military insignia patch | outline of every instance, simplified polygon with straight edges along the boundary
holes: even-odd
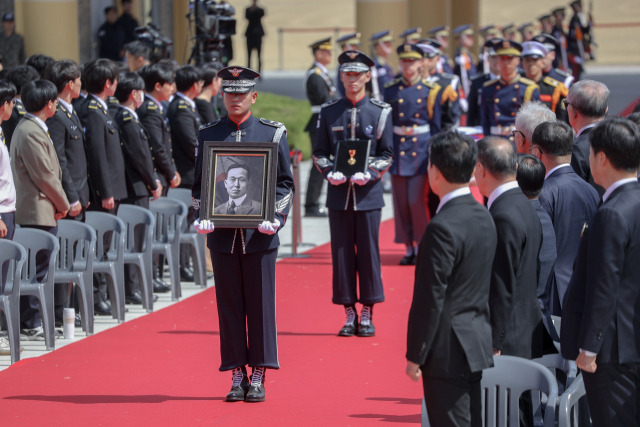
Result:
[[[232,68],[234,69],[229,69],[229,71],[234,77],[238,77],[243,70],[238,68]]]
[[[373,131],[373,127],[372,125],[368,125],[365,129],[365,134],[369,136],[372,135]]]
[[[355,51],[350,51],[352,52],[348,52],[347,55],[348,56],[353,60],[354,59],[359,55],[359,53]]]

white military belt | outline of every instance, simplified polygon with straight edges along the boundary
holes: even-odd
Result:
[[[394,134],[399,135],[406,136],[422,134],[430,132],[430,125],[426,125],[416,126],[394,126],[393,129]]]
[[[511,125],[507,126],[492,126],[490,129],[490,133],[493,135],[501,135],[503,136],[512,134],[511,133],[511,131],[515,130],[515,125]]]
[[[311,110],[312,114],[319,113],[321,112],[322,106],[320,105],[316,106],[311,106]]]

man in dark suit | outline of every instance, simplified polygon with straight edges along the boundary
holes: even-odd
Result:
[[[570,166],[571,152],[573,145],[573,133],[571,128],[563,122],[545,122],[536,127],[532,136],[532,154],[541,159],[546,169],[545,183],[539,199],[541,204],[551,218],[556,236],[557,259],[554,267],[551,288],[551,315],[561,315],[563,298],[573,271],[573,267],[579,244],[580,236],[585,224],[590,224],[599,202],[598,194],[594,188],[578,176]]]
[[[606,189],[602,205],[598,208],[577,260],[574,277],[580,276],[583,280],[572,280],[565,297],[562,333],[562,350],[565,357],[576,360],[577,365],[582,371],[590,410],[594,426],[640,425],[640,394],[638,388],[640,381],[640,337],[636,328],[639,319],[640,281],[640,218],[638,214],[640,207],[640,185],[637,180],[637,171],[640,164],[640,131],[634,123],[622,118],[615,118],[598,124],[591,133],[590,142],[591,147],[590,164],[594,180]]]
[[[235,215],[262,215],[262,204],[255,200],[250,199],[247,194],[248,185],[251,185],[251,172],[248,165],[238,162],[233,162],[227,169],[226,176],[224,181],[226,190],[229,197],[228,201],[214,208],[214,214]]]
[[[431,425],[448,426],[472,425],[481,427],[481,384],[482,370],[493,365],[491,350],[491,327],[489,321],[488,301],[490,285],[491,266],[497,242],[495,226],[487,210],[475,201],[469,190],[469,184],[477,159],[476,145],[473,139],[453,131],[435,135],[431,142],[428,173],[430,187],[440,198],[440,203],[421,240],[417,257],[414,290],[408,325],[406,374],[416,382],[424,372],[423,381],[424,394]]]
[[[571,161],[571,165],[576,173],[596,189],[601,198],[604,193],[604,189],[595,183],[591,175],[589,161],[589,135],[593,127],[605,117],[608,111],[609,89],[603,83],[592,80],[582,80],[572,85],[566,99],[566,106],[569,122],[576,133]]]
[[[488,199],[487,205],[495,224],[498,238],[496,253],[493,261],[489,299],[494,354],[500,354],[530,358],[542,355],[542,334],[540,329],[536,330],[542,320],[537,298],[538,272],[538,255],[541,246],[542,232],[540,221],[531,204],[523,194],[516,180],[517,160],[515,148],[508,140],[498,137],[486,137],[478,142],[478,163],[476,167],[475,176],[479,191]]]

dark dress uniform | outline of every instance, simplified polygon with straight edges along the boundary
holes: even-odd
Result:
[[[307,124],[305,129],[309,134],[312,149],[313,151],[316,139],[316,128],[320,111],[322,104],[330,101],[334,98],[336,91],[332,80],[326,68],[322,67],[318,63],[314,63],[305,76],[306,95],[311,105],[311,116]],[[324,181],[322,176],[317,169],[312,167],[310,170],[305,203],[305,208],[307,215],[320,214],[320,198]],[[322,42],[328,43],[326,39]],[[318,45],[315,42],[313,46]]]
[[[277,345],[275,308],[275,266],[279,241],[278,234],[269,235],[261,233],[257,229],[229,228],[217,228],[207,236],[207,245],[210,250],[214,273],[220,331],[221,355],[220,371],[224,371],[247,365],[255,367],[279,368]],[[280,223],[280,229],[285,225],[294,195],[294,185],[290,167],[290,157],[284,124],[251,116],[239,125],[227,118],[204,126],[199,130],[194,182],[192,192],[197,219],[199,215],[202,173],[203,145],[205,141],[221,141],[236,142],[239,146],[245,141],[253,142],[268,141],[278,142],[278,159],[276,184],[275,217]]]
[[[447,130],[459,126],[462,112],[459,93],[460,87],[460,81],[457,75],[436,72],[426,79],[429,82],[439,85],[441,88],[440,94],[441,100],[441,115],[440,130]]]
[[[522,105],[530,101],[540,100],[540,96],[539,87],[533,81],[518,75],[512,82],[506,82],[501,79],[496,79],[484,83],[481,95],[482,102],[481,109],[481,122],[484,134],[501,136],[512,140],[511,131],[514,130],[515,122],[515,116]]]
[[[542,78],[538,83],[540,92],[540,100],[556,114],[557,119],[568,123],[568,114],[562,101],[567,97],[569,89],[562,82],[555,79],[548,75]]]
[[[423,196],[426,190],[429,143],[430,137],[440,131],[441,121],[442,87],[437,83],[420,79],[416,84],[408,86],[402,79],[398,79],[386,88],[385,97],[392,108],[393,136],[393,156],[395,160],[391,167],[395,224],[395,242],[411,246],[420,241],[427,225],[428,219]],[[403,45],[398,49],[401,60],[414,52],[404,52]]]
[[[199,98],[195,98],[194,101],[195,102],[197,111],[201,119],[201,123],[206,124],[213,122],[219,119],[217,114],[211,101],[208,101],[204,99]]]
[[[378,240],[381,215],[381,209],[384,205],[381,176],[390,167],[392,160],[392,123],[390,117],[391,107],[387,104],[365,96],[355,104],[345,98],[323,105],[318,122],[316,145],[313,154],[315,164],[325,178],[334,169],[333,158],[336,152],[338,140],[362,139],[371,141],[369,164],[367,169],[371,176],[371,180],[362,186],[349,182],[339,185],[329,185],[326,205],[329,209],[329,220],[331,239],[333,270],[333,304],[352,305],[358,302],[369,305],[385,301],[381,276]],[[358,282],[360,292],[358,296]]]
[[[68,200],[72,204],[79,201],[83,208],[89,204],[89,193],[87,163],[85,148],[85,137],[82,125],[76,111],[68,108],[63,102],[59,102],[55,114],[46,123],[57,154],[62,172],[62,185]],[[67,219],[84,220],[84,210],[83,213],[74,217],[67,216]]]
[[[475,77],[471,80],[471,86],[467,100],[468,102],[468,109],[466,117],[466,126],[481,126],[481,94],[484,84],[488,81],[493,80],[491,74],[487,73],[488,74],[482,74]]]
[[[191,188],[194,181],[195,152],[198,134],[198,130],[201,124],[201,120],[193,101],[186,99],[183,94],[178,93],[170,103],[166,113],[169,121],[175,165],[182,178],[180,187],[187,188]]]
[[[26,114],[26,110],[21,100],[16,98],[15,99],[16,103],[12,111],[10,118],[6,121],[2,123],[5,138],[8,151],[10,149],[11,141],[14,132],[19,122],[24,116]]]
[[[168,192],[170,181],[176,176],[176,169],[173,157],[171,140],[171,136],[168,124],[168,119],[164,118],[162,104],[158,102],[147,93],[143,103],[136,111],[139,117],[140,122],[146,131],[148,136],[149,148],[156,173],[163,187],[162,193],[165,197]]]

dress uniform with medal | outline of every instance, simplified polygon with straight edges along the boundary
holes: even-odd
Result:
[[[318,123],[316,142],[313,155],[315,165],[330,183],[327,195],[333,267],[333,303],[345,306],[347,320],[339,335],[344,336],[372,336],[376,333],[371,320],[373,305],[384,301],[378,244],[381,209],[384,205],[381,177],[390,167],[392,160],[392,135],[391,108],[389,104],[369,98],[366,94],[365,85],[371,77],[370,68],[375,64],[367,55],[358,51],[345,51],[338,58],[341,67],[340,77],[346,85],[347,97],[325,104],[321,111]],[[370,140],[369,158],[365,173],[359,172],[347,178],[342,172],[334,171],[334,158],[339,142],[345,140]],[[357,301],[363,305],[359,324],[355,306]]]
[[[294,183],[290,168],[290,157],[285,126],[281,123],[254,117],[249,109],[257,97],[254,86],[259,73],[244,67],[225,67],[216,75],[223,80],[224,101],[229,113],[227,118],[202,126],[199,131],[192,194],[196,220],[193,227],[202,234],[210,233],[207,239],[213,265],[220,331],[221,371],[232,370],[232,389],[226,397],[227,401],[244,401],[259,402],[265,400],[264,377],[266,369],[279,369],[276,327],[275,298],[275,269],[279,240],[277,232],[284,226],[292,204],[294,193]],[[204,141],[226,141],[240,145],[244,142],[278,142],[278,147],[275,192],[275,222],[263,221],[258,228],[214,228],[213,222],[199,216],[200,210],[203,153]],[[254,368],[250,380],[247,375],[246,365]]]
[[[441,119],[441,88],[439,84],[422,79],[422,71],[423,48],[430,49],[430,53],[435,53],[435,49],[430,46],[403,44],[396,49],[402,65],[402,76],[385,88],[385,98],[392,108],[393,136],[393,151],[394,161],[390,169],[392,180],[395,227],[395,242],[406,245],[406,254],[399,264],[404,265],[413,265],[417,251],[417,247],[427,226],[428,218],[423,196],[426,190],[429,143],[430,137],[440,131]]]
[[[519,43],[503,39],[495,39],[494,48],[496,55],[500,57],[500,78],[486,82],[483,87],[481,94],[481,121],[484,134],[500,136],[513,141],[511,133],[515,128],[515,117],[521,106],[530,101],[540,100],[539,86],[534,82],[519,75],[517,68],[519,64],[522,47]]]

